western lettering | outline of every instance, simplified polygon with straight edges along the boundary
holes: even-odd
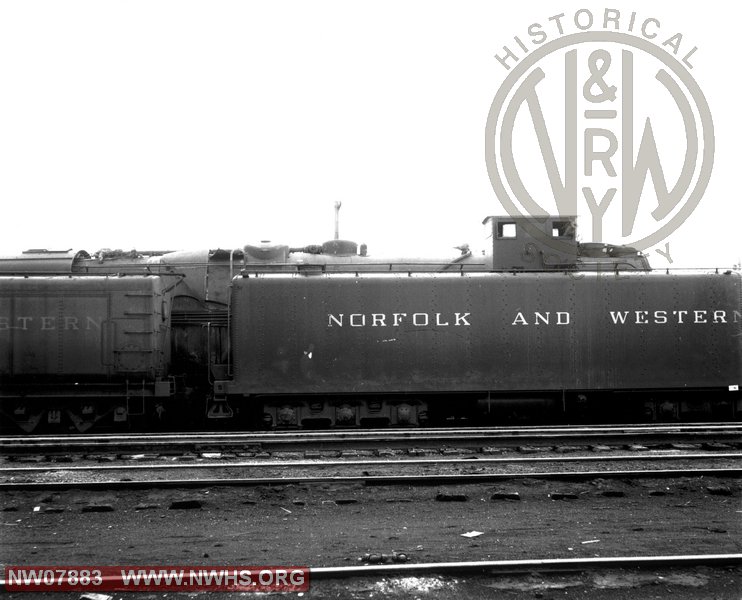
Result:
[[[31,331],[29,330],[54,331],[99,330],[101,329],[102,317],[84,317],[84,327],[82,317],[70,315],[55,316],[49,315],[40,315],[35,317],[31,316],[18,316],[13,319],[6,316],[0,316],[0,330]]]
[[[624,324],[628,315],[628,311],[619,312],[613,311],[609,311],[614,324],[618,324],[619,323]]]

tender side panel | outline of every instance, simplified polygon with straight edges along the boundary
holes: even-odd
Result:
[[[108,376],[122,374],[163,375],[169,355],[169,328],[162,315],[168,301],[162,294],[159,278],[88,278],[47,277],[43,278],[0,278],[0,376],[7,378],[30,376]]]
[[[108,299],[106,295],[68,296],[51,295],[43,296],[36,293],[24,293],[19,291],[16,296],[0,296],[0,374],[7,376],[41,375],[88,374],[108,373],[107,361],[103,332],[108,322]]]
[[[674,389],[716,387],[738,384],[742,362],[740,347],[740,278],[736,275],[675,275],[648,273],[626,275],[543,273],[496,274],[457,276],[373,276],[257,277],[235,280],[233,300],[234,393],[315,393],[549,390]]]
[[[643,273],[584,278],[575,292],[584,299],[576,305],[580,313],[590,315],[578,329],[579,335],[578,344],[587,350],[578,352],[581,368],[575,371],[576,387],[587,389],[604,388],[615,389],[658,388],[670,389],[720,387],[737,384],[742,370],[739,293],[740,279],[738,275]]]

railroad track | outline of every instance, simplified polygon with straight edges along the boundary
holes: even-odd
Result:
[[[703,477],[728,478],[738,479],[742,474],[742,468],[733,467],[715,468],[706,468],[688,469],[652,469],[577,471],[535,471],[512,473],[481,473],[374,475],[366,473],[359,475],[297,475],[262,477],[217,477],[178,479],[140,479],[56,481],[13,481],[0,483],[0,490],[11,491],[47,490],[51,491],[72,490],[122,490],[145,489],[191,489],[196,488],[274,486],[321,484],[359,484],[369,486],[399,486],[489,484],[522,479],[585,481],[597,479],[630,479],[651,478],[655,479]]]
[[[43,466],[27,467],[0,467],[0,475],[10,475],[30,473],[74,472],[85,471],[125,471],[148,470],[155,471],[192,470],[290,468],[367,467],[409,466],[476,465],[547,463],[579,463],[633,461],[720,460],[735,460],[742,459],[742,453],[644,453],[616,455],[562,456],[545,457],[539,456],[496,458],[492,457],[430,458],[399,458],[391,460],[362,459],[327,460],[263,461],[259,460],[227,462],[213,462],[166,464],[118,464],[114,465],[96,464],[76,465],[72,466],[55,463]]]
[[[42,436],[29,437],[19,436],[0,437],[0,453],[6,454],[107,451],[157,451],[225,449],[242,450],[249,449],[265,452],[307,449],[352,448],[356,449],[424,447],[450,445],[460,448],[480,448],[495,444],[501,447],[516,446],[527,444],[609,443],[712,442],[742,443],[742,424],[704,423],[700,424],[595,426],[564,427],[560,426],[540,427],[449,428],[309,431],[180,433]]]
[[[362,475],[402,476],[401,481],[417,482],[409,477],[423,473],[427,479],[442,476],[461,476],[474,473],[500,477],[521,475],[558,473],[562,477],[568,472],[590,472],[591,466],[598,465],[602,472],[639,472],[637,466],[651,463],[651,472],[715,472],[719,469],[735,469],[742,459],[742,453],[721,451],[702,453],[685,450],[648,450],[625,453],[598,453],[575,455],[556,453],[525,456],[508,453],[503,456],[491,456],[467,453],[454,457],[428,454],[423,458],[398,453],[389,458],[300,459],[284,460],[267,457],[239,460],[233,455],[221,461],[195,459],[177,463],[179,456],[133,455],[103,464],[93,458],[73,464],[50,461],[36,466],[0,466],[0,483],[13,484],[55,482],[59,484],[81,484],[94,479],[97,485],[104,485],[100,476],[125,478],[144,477],[138,485],[145,485],[144,481],[160,481],[163,486],[162,475],[175,482],[179,473],[186,473],[188,481],[214,483],[230,480],[230,485],[249,485],[248,481],[254,480],[258,483],[327,481]],[[220,457],[221,453],[203,453],[208,457]],[[679,462],[682,469],[669,468]],[[202,472],[208,472],[208,478],[200,477]],[[542,471],[545,465],[552,471]]]

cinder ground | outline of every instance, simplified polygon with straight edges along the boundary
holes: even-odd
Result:
[[[256,565],[343,566],[363,564],[369,555],[406,554],[411,562],[422,562],[721,553],[742,553],[742,483],[735,480],[689,479],[571,483],[527,480],[499,486],[366,487],[359,485],[322,485],[251,488],[215,488],[193,491],[136,491],[121,493],[64,492],[60,493],[7,493],[0,499],[0,562],[4,565],[146,565]],[[697,569],[691,571],[633,572],[617,571],[594,575],[544,575],[462,578],[437,577],[315,582],[309,597],[367,598],[403,597],[448,598],[665,598],[742,598],[742,571]],[[520,500],[492,500],[496,492],[518,493]],[[174,502],[185,500],[192,508],[175,508]],[[576,499],[553,500],[560,492]],[[482,532],[475,537],[463,537],[468,532]],[[48,595],[61,600],[63,594]]]

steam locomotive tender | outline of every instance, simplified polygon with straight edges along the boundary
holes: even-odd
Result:
[[[742,412],[739,382],[742,371],[742,290],[739,272],[651,270],[645,257],[631,247],[577,243],[573,218],[528,219],[508,217],[485,218],[489,249],[477,257],[463,245],[459,255],[447,260],[379,259],[368,256],[364,247],[341,239],[303,248],[264,244],[239,249],[186,252],[56,252],[33,250],[0,260],[0,417],[5,428],[33,431],[118,427],[187,426],[214,419],[244,427],[411,426],[451,422],[614,421],[737,419]]]

